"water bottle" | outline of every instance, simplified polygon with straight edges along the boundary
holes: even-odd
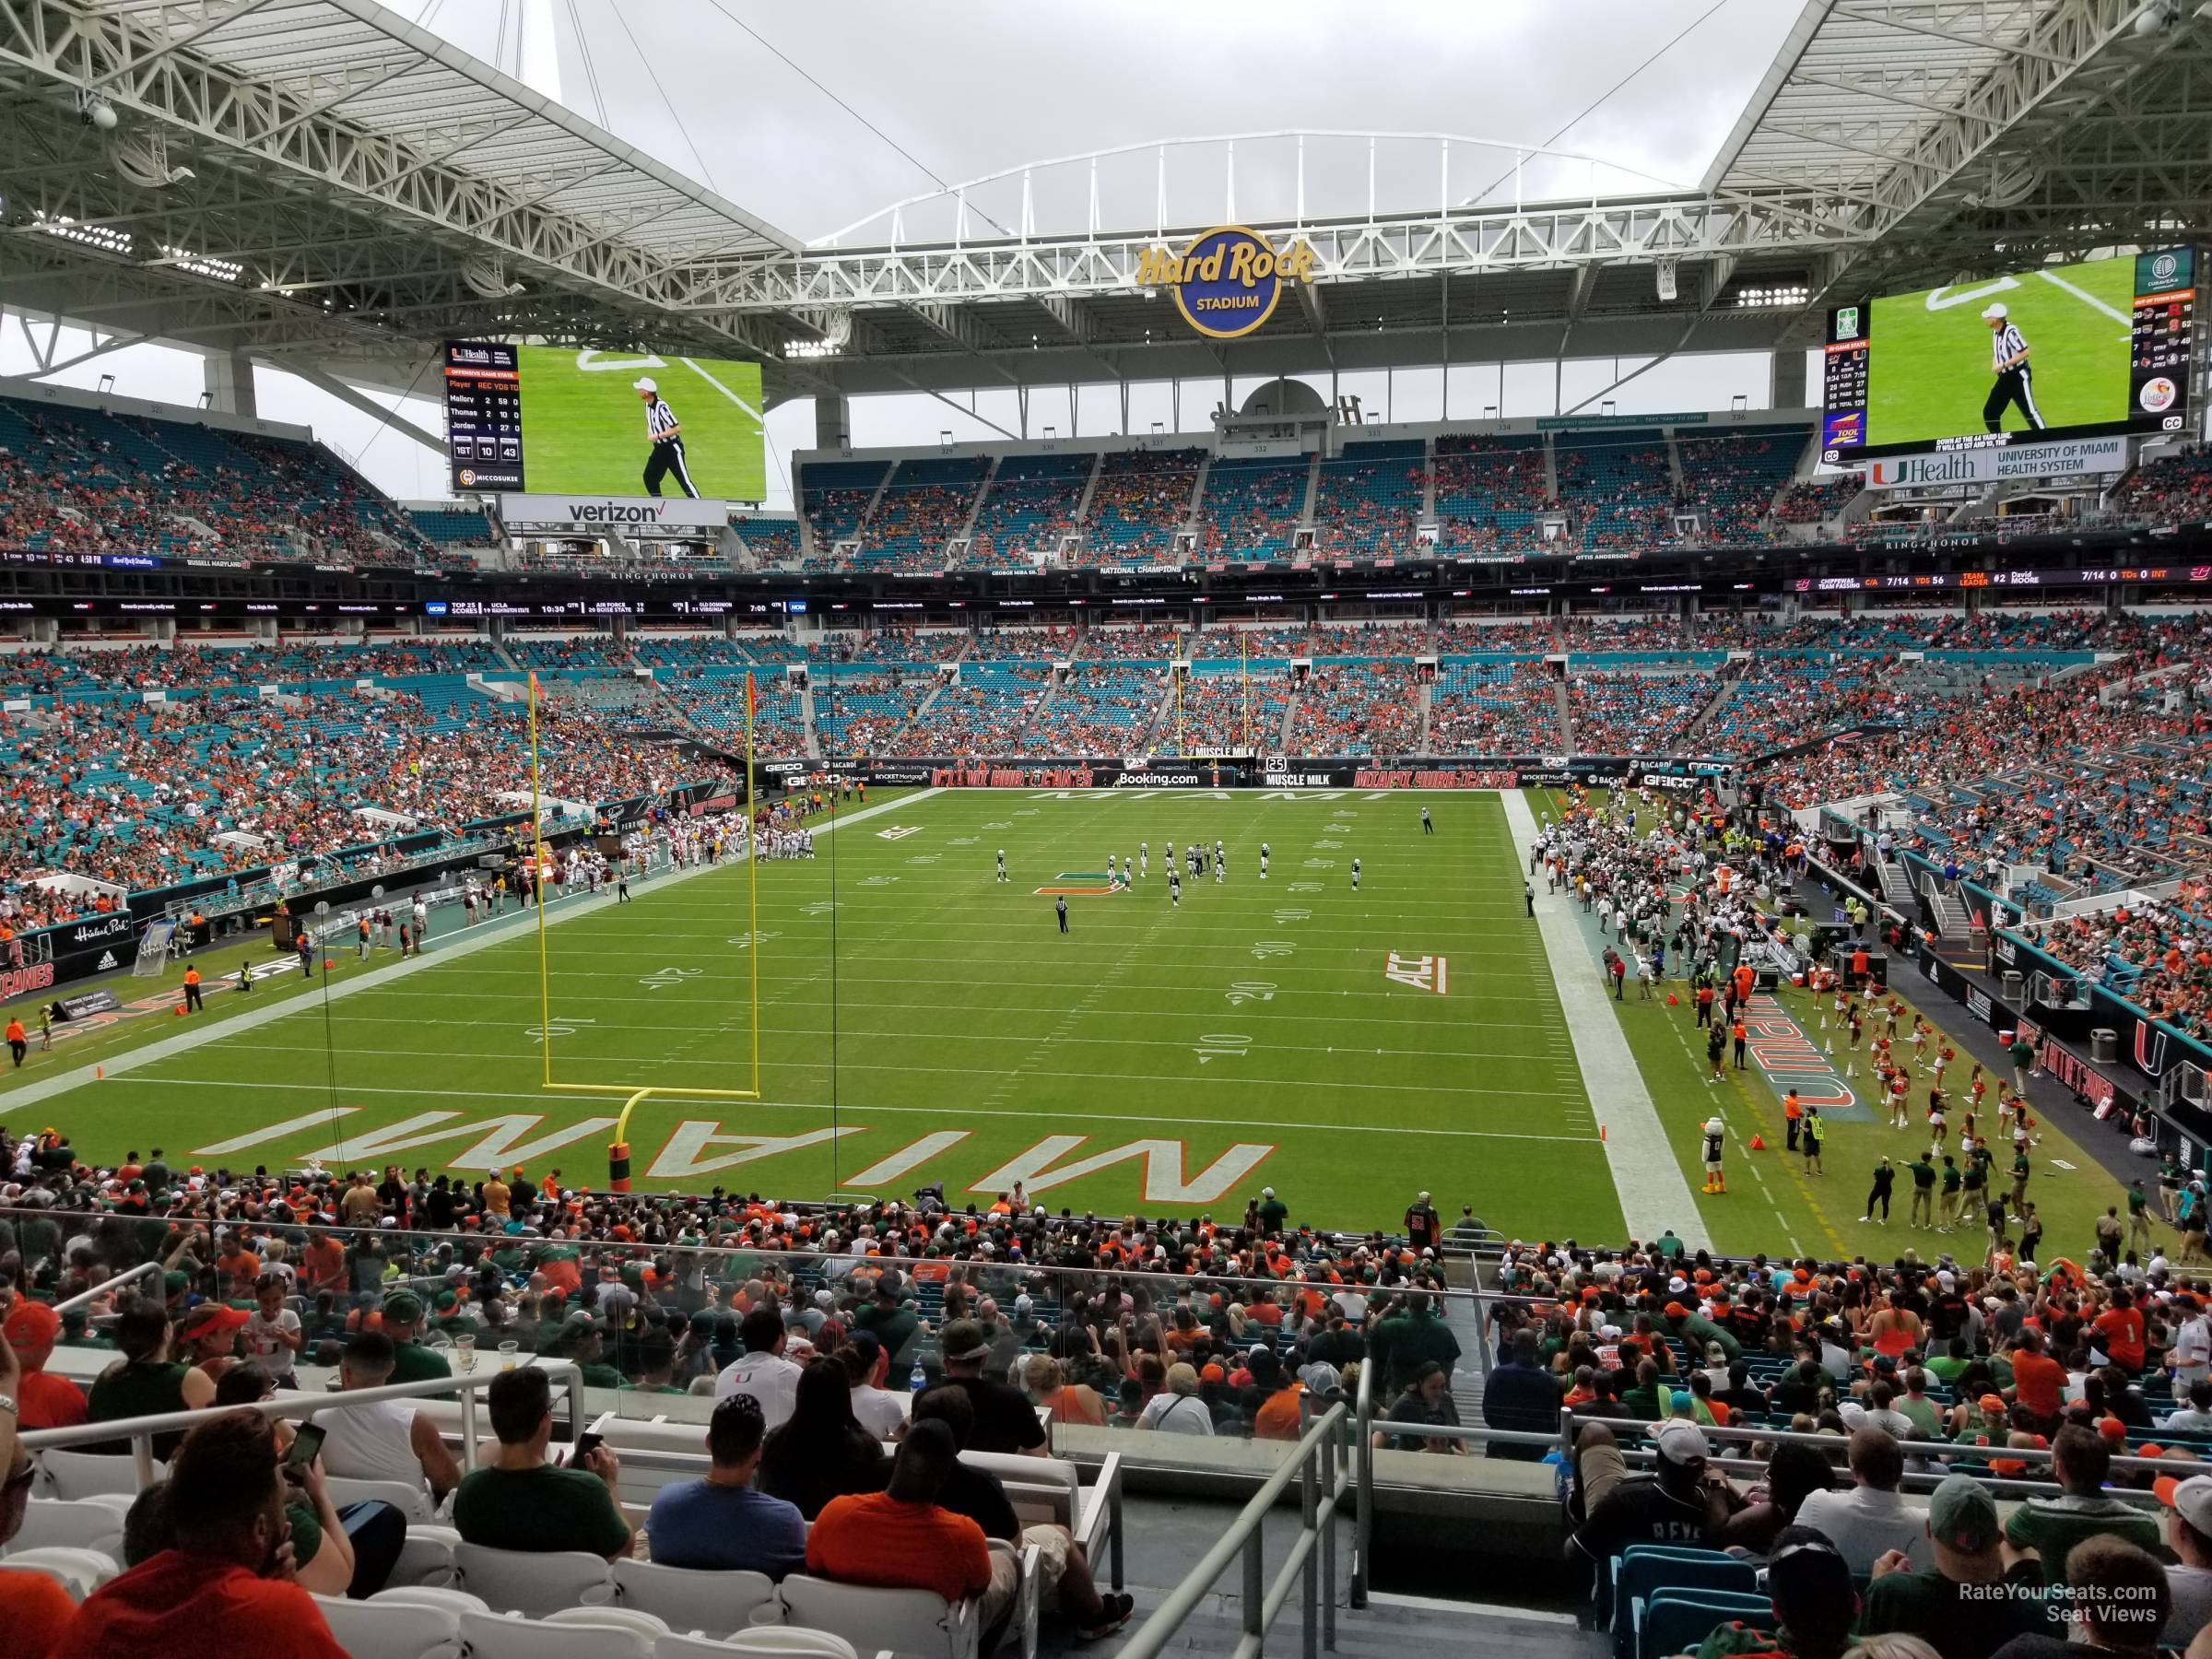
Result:
[[[918,1359],[913,1365],[910,1376],[910,1388],[912,1393],[918,1394],[925,1390],[927,1386],[926,1374],[921,1362]]]

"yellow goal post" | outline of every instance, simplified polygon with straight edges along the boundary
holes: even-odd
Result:
[[[745,674],[745,840],[748,917],[747,950],[750,962],[749,1088],[707,1088],[653,1084],[567,1082],[555,1080],[545,897],[547,867],[543,822],[539,707],[541,689],[534,669],[527,674],[528,737],[530,753],[533,894],[536,916],[541,1021],[539,1029],[543,1061],[542,1088],[548,1092],[618,1097],[623,1100],[609,1148],[610,1183],[617,1192],[629,1190],[629,1124],[634,1110],[650,1098],[758,1101],[761,1098],[759,1061],[759,937],[758,908],[758,852],[754,830],[756,686],[753,671]]]

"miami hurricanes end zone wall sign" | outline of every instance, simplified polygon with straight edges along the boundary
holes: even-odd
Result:
[[[1159,246],[1142,252],[1135,278],[1140,287],[1169,288],[1180,312],[1194,329],[1214,339],[1234,339],[1254,332],[1272,316],[1287,283],[1312,281],[1314,256],[1312,246],[1301,239],[1278,253],[1264,235],[1247,227],[1230,226],[1207,230],[1193,240],[1180,255]]]

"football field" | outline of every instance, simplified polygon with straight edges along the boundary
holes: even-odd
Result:
[[[984,1205],[1018,1178],[1052,1207],[1232,1212],[1271,1183],[1300,1219],[1351,1226],[1394,1223],[1418,1190],[1512,1231],[1562,1227],[1617,1237],[1621,1218],[1495,795],[1427,796],[1438,833],[1420,833],[1419,797],[1127,791],[1115,794],[931,793],[881,804],[818,841],[818,857],[760,865],[759,940],[750,939],[743,865],[643,886],[635,902],[557,909],[547,933],[553,1077],[561,1081],[744,1089],[751,1077],[752,967],[759,967],[761,1100],[648,1100],[629,1130],[638,1184],[696,1191],[721,1184],[793,1196],[908,1192],[928,1181]],[[202,1163],[294,1165],[312,1153],[334,1164],[561,1169],[567,1181],[601,1186],[617,1099],[545,1093],[535,932],[463,953],[441,939],[424,966],[330,998],[291,978],[283,1015],[42,1101],[33,1110],[70,1125],[81,1154],[108,1159],[153,1139]],[[1185,877],[1180,908],[1169,900],[1167,847],[1220,840],[1228,879]],[[1147,844],[1150,874],[1109,892],[1103,872]],[[340,951],[334,987],[390,962]],[[1057,928],[1053,888],[1070,888],[1068,934]],[[244,1012],[233,993],[214,1005],[231,1020]]]
[[[817,857],[759,865],[758,930],[748,926],[749,873],[741,863],[641,881],[634,902],[571,898],[548,912],[542,1021],[536,918],[524,912],[464,930],[442,910],[427,960],[340,947],[313,980],[273,963],[250,997],[225,989],[200,1017],[165,1018],[171,982],[111,982],[159,1011],[66,1042],[0,1079],[0,1122],[65,1127],[88,1160],[161,1146],[180,1166],[514,1168],[599,1188],[625,1088],[731,1090],[730,1098],[649,1097],[629,1124],[634,1182],[643,1189],[899,1195],[940,1181],[952,1203],[986,1205],[1018,1180],[1053,1210],[1231,1215],[1272,1184],[1300,1223],[1394,1229],[1418,1191],[1512,1235],[1617,1241],[1626,1236],[1620,1192],[1659,1193],[1657,1221],[1735,1253],[1978,1252],[1979,1229],[1931,1238],[1889,1228],[1857,1221],[1875,1160],[1907,1161],[1926,1137],[1888,1128],[1860,1107],[1836,1112],[1824,1175],[1781,1149],[1780,1078],[1731,1066],[1712,1088],[1678,979],[1612,1003],[1600,988],[1596,919],[1552,897],[1555,964],[1522,901],[1522,863],[1494,793],[914,791],[817,821]],[[2074,1254],[2118,1186],[2050,1120],[2032,1183],[2054,1240]],[[1814,997],[1783,990],[1767,1018],[1802,1032],[1788,1065],[1846,1067]],[[1168,850],[1222,841],[1227,879],[1185,877],[1180,907],[1168,896]],[[1728,1129],[1729,1193],[1700,1196],[1700,1124],[1717,1111]],[[1105,873],[1148,848],[1148,871],[1124,888]],[[1539,790],[1522,797],[1536,817],[1558,813],[1563,797]],[[758,968],[759,1100],[735,1098],[752,1087]],[[546,1090],[555,1081],[606,1085],[606,1096]],[[201,960],[209,976],[236,970],[229,950]],[[1573,1030],[1561,1011],[1560,982],[1578,1001]]]
[[[1944,289],[1878,299],[1873,302],[1871,359],[1868,367],[1868,442],[1878,444],[1925,441],[1983,431],[1983,404],[1994,382],[1990,325],[1979,314],[1991,303],[2003,303],[2029,344],[2035,400],[2048,429],[2119,420],[2129,415],[2129,347],[2135,261],[2124,256]],[[2016,406],[2003,417],[2006,430],[2021,430],[2027,424]]]
[[[638,378],[652,378],[679,421],[692,482],[701,497],[758,502],[766,495],[760,370],[757,364],[641,353],[596,352],[546,347],[519,347],[526,481],[533,491],[640,496],[650,448],[641,399],[632,387]],[[661,488],[664,497],[682,494],[673,477]]]

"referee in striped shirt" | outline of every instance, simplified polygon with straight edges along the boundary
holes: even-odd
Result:
[[[680,425],[670,406],[658,396],[656,382],[650,378],[641,378],[632,384],[644,402],[651,451],[642,477],[647,494],[658,499],[662,481],[672,475],[685,498],[698,499],[700,494],[688,476]]]
[[[2006,306],[1994,302],[1980,313],[1992,331],[1994,384],[1984,403],[1983,416],[1987,431],[1994,434],[2002,430],[2002,418],[2009,406],[2018,405],[2030,430],[2042,430],[2045,424],[2034,401],[2029,346],[2018,326],[2009,322]]]

